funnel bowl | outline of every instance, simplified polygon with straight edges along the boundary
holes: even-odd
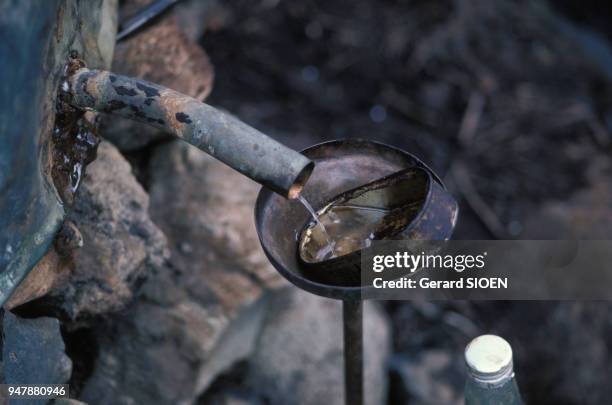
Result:
[[[390,174],[415,166],[423,168],[430,173],[434,181],[443,188],[441,181],[426,165],[413,155],[399,149],[376,142],[361,140],[338,140],[327,142],[310,147],[301,152],[315,163],[315,167],[301,194],[317,209],[326,202],[342,193]],[[344,300],[360,299],[365,287],[346,286],[327,284],[314,281],[306,276],[298,257],[298,244],[299,234],[310,219],[309,214],[299,201],[286,199],[263,188],[258,197],[255,208],[256,227],[262,247],[269,260],[278,271],[293,284],[307,291],[325,297]]]

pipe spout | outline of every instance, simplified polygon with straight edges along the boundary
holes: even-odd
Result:
[[[303,155],[281,144],[230,115],[197,100],[167,88],[142,80],[118,75],[105,71],[82,68],[75,72],[69,79],[72,102],[76,107],[116,114],[154,126],[175,135],[200,149],[273,191],[287,198],[297,198],[314,167],[314,163]]]

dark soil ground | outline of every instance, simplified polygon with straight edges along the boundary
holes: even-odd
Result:
[[[608,175],[612,122],[612,63],[610,13],[594,1],[574,2],[425,0],[421,1],[257,1],[237,0],[211,9],[202,43],[216,68],[215,86],[209,102],[234,112],[244,120],[296,149],[335,138],[367,138],[396,145],[424,158],[444,179],[461,202],[462,213],[456,237],[474,239],[525,237],[523,224],[547,202],[563,200]],[[454,359],[449,367],[453,389],[460,391],[462,367],[456,360],[468,340],[478,333],[495,332],[507,337],[515,348],[518,380],[529,404],[608,404],[612,327],[608,303],[451,303],[387,304],[395,326],[395,347],[399,357],[413,358],[425,351],[438,348]],[[395,380],[391,400],[395,402],[425,403]]]

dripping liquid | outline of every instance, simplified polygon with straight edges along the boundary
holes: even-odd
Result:
[[[299,200],[311,214],[313,220],[306,229],[300,243],[300,253],[303,259],[309,262],[318,262],[342,256],[347,254],[370,246],[374,237],[374,233],[384,217],[390,212],[383,208],[350,204],[340,205],[332,205],[321,210],[317,213],[301,195]]]
[[[323,236],[325,244],[321,247],[322,251],[319,253],[325,257],[334,257],[334,251],[335,243],[330,237],[325,226],[321,221],[317,213],[306,199],[302,195],[298,195],[298,199],[310,214],[314,221],[309,227],[309,229],[313,228],[318,226],[320,235]]]

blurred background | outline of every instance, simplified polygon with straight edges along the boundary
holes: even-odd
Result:
[[[609,14],[598,2],[544,1],[435,1],[328,1],[232,3],[212,14],[201,42],[216,67],[215,88],[209,99],[296,149],[334,138],[366,138],[396,145],[419,155],[441,174],[458,197],[465,201],[458,237],[504,238],[521,236],[527,224],[544,205],[553,201],[567,202],[576,191],[586,189],[606,175],[610,145],[612,56],[610,48]]]

